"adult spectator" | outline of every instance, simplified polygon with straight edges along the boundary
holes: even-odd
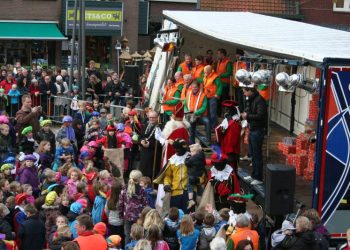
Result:
[[[140,162],[143,162],[140,166],[140,170],[144,176],[148,176],[152,180],[158,175],[160,168],[160,162],[162,151],[162,147],[160,143],[155,139],[155,130],[160,127],[158,123],[158,113],[152,110],[147,113],[148,122],[142,126],[142,132],[140,138]]]
[[[22,106],[20,110],[16,113],[16,119],[17,121],[16,128],[19,133],[18,134],[18,141],[22,140],[23,134],[22,136],[21,132],[25,127],[32,126],[32,131],[35,138],[37,134],[37,133],[40,129],[39,118],[44,114],[41,106],[37,106],[33,108],[32,107],[32,101],[30,96],[28,95],[23,95],[22,98]]]
[[[41,104],[43,108],[44,111],[49,115],[50,115],[54,112],[52,112],[53,103],[52,98],[51,96],[57,94],[57,90],[55,85],[52,81],[51,83],[51,78],[50,76],[43,72],[44,76],[45,75],[44,79],[44,83],[43,81],[39,86],[40,91],[41,95]]]
[[[194,144],[195,140],[196,128],[198,123],[206,125],[205,126],[207,139],[210,144],[211,138],[210,123],[207,117],[207,98],[201,89],[200,90],[199,84],[195,79],[192,83],[192,89],[188,91],[184,103],[185,113],[188,113],[189,121],[191,125],[190,132],[190,144]]]
[[[125,96],[125,94],[127,90],[122,84],[117,73],[115,72],[113,72],[111,76],[111,81],[107,83],[107,85],[105,91],[106,95],[108,96],[108,100],[113,104],[115,105],[119,105],[122,100],[124,99],[119,96]]]
[[[204,67],[204,76],[203,83],[204,91],[208,100],[208,114],[210,121],[210,126],[211,128],[215,128],[217,123],[217,103],[222,93],[222,83],[219,76],[213,71],[211,66],[209,65],[208,65]]]
[[[0,78],[0,82],[6,79],[7,75],[7,70],[3,68],[1,70]]]
[[[263,163],[262,148],[264,139],[267,117],[268,115],[267,110],[267,106],[265,100],[261,97],[259,93],[255,88],[250,88],[246,87],[243,89],[243,93],[246,98],[246,103],[245,112],[242,113],[242,118],[248,122],[249,126],[249,135],[248,139],[249,143],[249,148],[252,159],[252,164],[253,170],[251,176],[252,179],[255,179],[250,183],[253,185],[263,184]]]
[[[27,216],[27,220],[23,222],[19,229],[19,237],[21,240],[21,245],[20,249],[23,250],[40,250],[45,248],[45,226],[44,224],[39,218],[37,211],[33,205],[28,204],[24,208],[24,210]]]
[[[87,69],[87,73],[89,77],[93,75],[94,75],[99,79],[101,80],[101,76],[100,72],[96,69],[96,65],[95,61],[91,60],[89,62],[89,68]]]
[[[1,81],[0,86],[1,89],[2,87],[5,91],[5,94],[8,94],[9,90],[12,88],[12,84],[17,84],[16,80],[15,80],[10,72],[8,72],[5,80]]]
[[[306,217],[304,216],[299,216],[296,220],[296,236],[297,238],[295,243],[290,249],[296,250],[313,249],[324,250],[328,249],[328,243],[321,234],[316,232],[312,231],[312,224],[310,220]]]
[[[191,55],[187,54],[186,53],[184,58],[185,58],[184,62],[181,63],[178,67],[177,72],[179,72],[179,71],[183,73],[183,75],[187,74],[191,74],[191,73],[193,66],[192,59]]]
[[[181,72],[176,72],[174,75],[174,77],[176,81],[176,85],[180,91],[182,91],[184,82],[183,75],[183,73]]]
[[[259,237],[258,233],[254,230],[251,230],[249,227],[250,223],[248,217],[244,214],[240,214],[237,216],[236,223],[236,231],[232,234],[228,240],[227,246],[227,250],[232,250],[237,249],[238,243],[242,240],[250,239],[251,240],[253,244],[253,248],[251,249],[259,249]]]
[[[323,236],[328,242],[330,239],[330,234],[327,229],[323,224],[317,211],[318,210],[312,209],[308,209],[304,211],[302,215],[306,217],[311,221],[313,228],[314,231],[319,233],[323,235]]]
[[[88,82],[86,91],[90,94],[92,99],[99,99],[99,95],[103,94],[102,93],[102,85],[101,81],[97,76],[92,74],[93,75],[89,76],[89,82]]]
[[[230,89],[230,78],[232,75],[233,69],[232,64],[227,56],[227,53],[225,49],[221,48],[217,50],[218,61],[217,62],[216,68],[216,72],[220,78],[222,83],[222,93],[221,100],[223,101],[229,99]]]
[[[75,240],[79,244],[80,250],[106,250],[107,248],[107,243],[103,236],[99,234],[95,234],[93,231],[93,224],[90,216],[85,214],[84,214],[82,215],[81,215],[76,218],[77,222],[75,225],[75,228],[77,232],[78,236]]]

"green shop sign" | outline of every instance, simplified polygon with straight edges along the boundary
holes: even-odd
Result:
[[[120,34],[122,30],[123,16],[123,7],[121,2],[106,2],[108,3],[108,5],[103,2],[97,2],[91,3],[90,1],[86,1],[85,16],[85,28],[87,34],[101,34],[103,33],[111,35],[114,34]],[[74,7],[69,0],[67,1],[65,19],[66,34],[71,34],[73,28],[74,16]],[[79,30],[79,19],[80,13],[78,7],[77,16],[77,27]],[[112,7],[111,3],[113,3]]]

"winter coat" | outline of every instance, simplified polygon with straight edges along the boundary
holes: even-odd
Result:
[[[286,235],[280,230],[274,231],[271,237],[272,250],[277,250],[290,249],[295,243],[297,239],[294,235]]]
[[[0,232],[1,234],[5,234],[5,239],[8,240],[12,240],[14,239],[14,235],[12,233],[12,228],[10,224],[3,218],[0,218]]]
[[[34,192],[35,191],[39,189],[39,181],[37,169],[33,166],[34,167],[25,167],[21,169],[20,168],[19,176],[19,180],[20,184],[30,184],[32,187]]]
[[[45,227],[43,222],[39,219],[38,215],[34,215],[29,217],[28,218],[19,229],[19,236],[21,240],[21,245],[20,250],[41,250],[45,248]]]
[[[203,152],[202,151],[198,153],[192,156],[191,156],[185,160],[185,164],[187,167],[188,175],[191,177],[196,177],[198,178],[202,176],[205,170],[205,156]]]
[[[245,111],[247,112],[247,122],[248,120],[250,130],[252,131],[260,129],[265,129],[267,124],[267,105],[265,100],[260,95],[256,90],[253,95],[246,101],[246,107]]]
[[[19,100],[20,92],[16,89],[17,90],[12,89],[8,92],[8,96],[12,97],[10,99],[10,103],[13,104],[17,104],[17,105],[19,104]]]
[[[46,238],[48,239],[51,231],[52,229],[56,224],[56,218],[61,214],[59,210],[59,206],[57,205],[51,206],[47,206],[45,203],[42,207],[43,211],[44,211],[45,217]]]
[[[12,143],[10,135],[8,135],[6,136],[0,133],[0,154],[6,154],[10,152],[14,152],[13,151]]]
[[[47,168],[51,168],[52,158],[50,154],[48,153],[41,153],[39,154],[40,158],[41,170],[43,170]]]
[[[128,196],[127,191],[127,186],[124,186],[119,197],[119,204],[118,209],[120,213],[120,217],[125,219],[123,220],[131,222],[136,222],[140,215],[144,207],[148,206],[148,204],[147,197],[145,192],[140,186],[136,184],[135,194],[131,197]]]
[[[293,250],[306,250],[304,249],[311,250],[327,250],[328,248],[328,243],[323,237],[321,234],[313,231],[305,231],[307,232],[296,233],[296,237],[297,237],[295,244],[291,247],[288,249]]]
[[[79,215],[79,214],[74,213],[71,211],[70,210],[67,214],[68,222],[69,220],[68,224],[72,233],[72,237],[75,239],[78,235],[75,228],[75,224],[77,223],[76,217],[80,216]]]
[[[62,244],[63,243],[69,241],[73,240],[72,239],[71,237],[60,237],[56,239],[49,244],[49,246],[50,250],[61,250]]]
[[[77,185],[78,185],[80,181],[79,180],[75,181],[74,181],[71,179],[69,179],[66,184],[68,194],[70,199],[73,199],[75,194],[77,193]]]
[[[170,249],[175,250],[179,249],[179,243],[177,235],[177,231],[179,228],[179,221],[173,221],[168,218],[165,219],[163,234],[163,237],[164,239],[168,244],[170,248]]]
[[[42,129],[41,128],[38,132],[37,137],[37,142],[40,143],[40,142],[46,140],[44,141],[49,141],[51,146],[51,152],[53,155],[56,149],[56,145],[55,134],[50,130],[47,132],[46,132]]]
[[[212,240],[215,236],[216,235],[216,231],[214,227],[210,227],[204,226],[201,231],[200,235],[199,240],[198,250],[208,250],[210,249],[209,245]]]
[[[92,220],[93,224],[95,224],[99,222],[102,222],[102,215],[105,207],[106,201],[106,195],[103,193],[101,191],[99,196],[98,194],[95,198],[92,211]]]
[[[74,129],[70,126],[68,127],[62,126],[58,131],[56,137],[56,141],[60,143],[63,138],[68,138],[71,142],[72,143],[76,143],[76,141]]]
[[[26,110],[22,108],[16,114],[16,122],[17,120],[16,127],[16,131],[18,131],[18,141],[20,141],[24,136],[20,133],[24,128],[28,126],[32,126],[33,130],[32,130],[34,138],[36,138],[37,132],[40,130],[39,117],[44,114],[40,112],[34,112],[33,113],[31,109]]]

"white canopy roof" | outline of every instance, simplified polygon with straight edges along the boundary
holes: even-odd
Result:
[[[240,48],[255,51],[264,54],[276,56],[284,58],[304,59],[314,62],[323,62],[323,58],[346,58],[350,59],[350,32],[342,31],[285,19],[247,12],[217,12],[195,11],[170,11],[164,10],[163,14],[166,18],[181,27],[197,32],[208,37],[232,44]]]

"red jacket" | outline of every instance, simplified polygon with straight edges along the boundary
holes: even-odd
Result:
[[[14,79],[12,79],[10,83],[5,79],[6,80],[1,81],[0,84],[0,88],[3,88],[5,90],[5,94],[8,94],[9,90],[12,88],[12,84],[17,84],[16,80]]]

